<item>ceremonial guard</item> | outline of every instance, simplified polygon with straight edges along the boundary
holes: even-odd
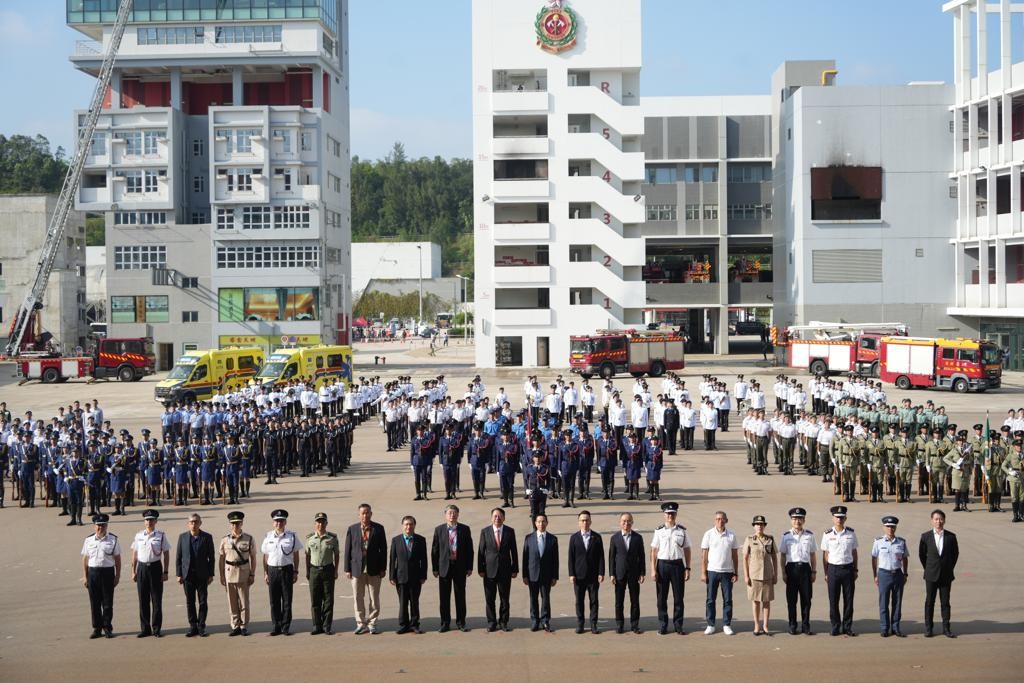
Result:
[[[1011,452],[1007,454],[1002,463],[1002,470],[1009,484],[1009,490],[1013,513],[1012,522],[1024,522],[1024,453],[1022,449],[1023,442],[1018,439],[1013,442]]]

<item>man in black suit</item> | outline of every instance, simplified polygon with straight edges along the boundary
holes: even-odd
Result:
[[[601,535],[591,530],[591,514],[585,509],[578,514],[579,531],[571,536],[569,543],[568,558],[568,574],[575,593],[577,625],[576,634],[584,633],[584,597],[589,597],[591,633],[599,633],[597,625],[599,605],[598,592],[605,575],[605,563],[603,543]]]
[[[620,531],[612,535],[609,545],[608,570],[615,589],[615,616],[618,634],[624,633],[624,603],[625,593],[628,587],[630,602],[630,616],[631,630],[636,634],[642,633],[639,627],[640,611],[639,601],[640,585],[644,582],[646,573],[644,540],[639,534],[632,531],[634,517],[629,513],[622,513],[619,519]]]
[[[559,570],[559,558],[557,537],[547,532],[548,520],[546,514],[539,514],[534,519],[535,533],[528,534],[524,541],[522,556],[523,566],[523,583],[529,587],[530,601],[530,614],[532,621],[531,631],[537,631],[542,628],[547,632],[551,632],[550,619],[550,590],[557,583]]]
[[[433,575],[439,579],[439,598],[441,622],[439,631],[443,633],[450,630],[451,618],[451,594],[454,587],[456,618],[456,628],[466,632],[466,582],[473,569],[473,551],[470,527],[458,522],[460,509],[454,504],[449,504],[445,509],[446,522],[436,527],[431,550]]]
[[[187,637],[207,636],[206,621],[208,610],[208,587],[214,578],[215,550],[212,535],[201,530],[202,521],[200,515],[193,513],[188,518],[188,530],[179,536],[176,555],[176,574],[178,583],[184,586],[188,619],[190,627]]]
[[[423,634],[420,625],[419,600],[422,586],[427,579],[428,567],[426,540],[423,536],[415,533],[416,519],[410,515],[402,518],[403,533],[394,537],[391,544],[389,571],[389,582],[397,588],[399,600],[399,626],[398,635],[412,632]]]
[[[958,558],[958,544],[956,535],[951,532],[944,530],[945,514],[941,509],[935,509],[931,515],[932,530],[921,535],[919,546],[919,558],[924,570],[924,578],[926,594],[925,605],[925,637],[933,637],[935,599],[938,592],[941,605],[940,609],[944,635],[949,638],[956,638],[950,627],[950,591],[952,582],[955,578],[954,571]]]
[[[479,575],[483,578],[487,619],[489,632],[494,632],[500,626],[503,631],[511,631],[508,621],[509,617],[509,601],[511,581],[518,576],[519,570],[518,551],[514,529],[504,525],[505,515],[503,508],[494,508],[491,512],[492,525],[482,529],[477,552],[477,567]],[[497,616],[495,610],[495,602],[496,594],[501,599]]]
[[[358,509],[359,521],[348,528],[345,541],[344,570],[346,578],[350,580],[353,588],[356,625],[355,634],[378,634],[377,623],[380,613],[380,584],[388,569],[387,558],[387,542],[385,530],[381,524],[372,522],[372,507],[364,502]],[[369,597],[369,611],[367,612],[365,604],[367,593]]]

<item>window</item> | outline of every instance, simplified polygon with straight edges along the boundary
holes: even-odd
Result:
[[[130,156],[136,156],[142,154],[142,133],[139,131],[131,131],[129,132],[120,132],[114,133],[114,139],[124,140],[125,146],[124,154]]]
[[[250,356],[240,356],[238,359],[238,368],[242,370],[251,370],[256,368],[255,356],[248,355]]]
[[[701,182],[706,183],[718,182],[718,167],[715,165],[701,165]]]
[[[203,211],[194,211],[191,215],[191,220],[192,224],[204,224],[208,222],[208,214]]]
[[[140,295],[138,296],[111,296],[111,323],[162,323],[169,322],[168,295]]]
[[[690,184],[697,183],[699,179],[699,166],[695,165],[688,165],[684,167],[684,182]]]
[[[341,182],[340,178],[328,172],[328,187],[335,192],[340,193],[341,191]]]
[[[718,204],[703,204],[703,216],[704,220],[717,220],[718,216]]]
[[[242,229],[269,229],[271,226],[271,209],[267,206],[248,206],[242,208]]]
[[[340,157],[342,149],[341,147],[341,143],[328,135],[327,138],[327,143],[328,149],[330,153],[337,157]]]
[[[231,169],[225,175],[227,182],[227,192],[252,192],[252,169]]]
[[[234,43],[256,43],[281,42],[281,25],[233,25],[231,26],[216,26],[215,31],[215,42],[219,44]]]
[[[313,133],[308,131],[304,131],[300,133],[300,143],[301,151],[313,151]]]
[[[691,221],[695,221],[700,219],[700,204],[687,204],[685,208],[685,214],[686,220]]]
[[[230,357],[225,359],[225,369],[229,371],[234,370],[234,359]]]
[[[131,246],[114,246],[114,270],[147,270],[153,268],[161,268],[166,267],[166,246],[135,245]]]
[[[280,206],[273,208],[274,214],[274,225],[275,229],[285,229],[306,228],[310,227],[310,211],[308,206]]]
[[[139,212],[114,212],[114,225],[161,225],[166,224],[166,212],[152,211],[143,211]]]
[[[194,323],[198,322],[198,311],[182,311],[182,323]]]
[[[650,184],[671,184],[678,182],[677,174],[677,170],[675,166],[651,166],[647,168],[647,182]]]
[[[979,363],[978,350],[974,349],[959,349],[957,353],[957,359],[962,362]]]
[[[832,220],[881,220],[882,180],[882,168],[861,166],[831,166],[831,167],[811,169],[812,219],[825,221]]]
[[[205,193],[205,176],[201,175],[193,177],[193,191],[196,193]]]
[[[137,28],[137,45],[198,44],[202,44],[204,40],[204,31],[202,26],[191,26],[187,27],[171,27],[167,28],[143,27]]]
[[[144,182],[144,193],[156,193],[158,190],[157,179],[158,177],[156,172],[150,171],[145,171],[143,176]]]
[[[217,208],[217,229],[225,230],[234,228],[234,209],[230,208]]]
[[[197,138],[192,141],[192,151],[194,156],[203,156],[205,153],[205,142],[202,138]]]
[[[158,138],[162,136],[160,132],[156,131],[145,131],[143,134],[143,153],[146,155],[156,155],[158,152]]]
[[[320,249],[318,244],[299,242],[284,244],[233,244],[217,246],[217,269],[306,268],[318,268],[320,264]]]
[[[319,320],[319,287],[286,287],[270,288],[221,288],[218,293],[218,314],[220,322],[315,320]]]
[[[91,141],[89,155],[92,156],[99,156],[106,155],[107,137],[106,132],[100,131],[95,131]]]
[[[292,142],[292,136],[291,131],[284,129],[277,129],[272,132],[273,139],[281,141],[282,149],[282,153],[291,153],[292,149],[291,140]]]
[[[955,349],[949,348],[943,348],[942,351],[942,360],[955,360]]]
[[[732,163],[727,166],[727,182],[734,183],[771,182],[772,178],[771,166],[765,165]]]
[[[676,204],[649,204],[647,207],[647,221],[676,221]]]
[[[238,153],[252,153],[252,137],[258,135],[258,130],[254,129],[240,129],[236,131],[235,140],[236,138],[235,151]]]
[[[277,168],[274,170],[275,176],[283,181],[283,185],[282,190],[288,192],[292,190],[292,174],[291,169],[285,168]]]
[[[324,358],[321,356],[317,356],[315,360],[316,368],[321,370],[324,366]]]
[[[141,171],[121,171],[116,174],[125,179],[126,187],[126,193],[131,194],[141,194],[143,191],[143,185],[142,181],[143,175]]]
[[[327,356],[327,366],[330,368],[341,368],[344,362],[344,358],[342,354],[331,354]]]
[[[198,277],[183,277],[181,283],[181,288],[185,289],[188,288],[198,288]]]

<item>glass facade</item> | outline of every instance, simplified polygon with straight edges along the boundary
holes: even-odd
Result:
[[[338,31],[337,0],[135,0],[131,18],[132,23],[210,20],[222,21],[229,20],[298,19],[319,18],[326,28],[336,36]],[[120,0],[66,0],[68,24],[99,24],[115,22]]]

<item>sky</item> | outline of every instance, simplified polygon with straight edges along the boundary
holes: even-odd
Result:
[[[767,94],[771,74],[782,61],[798,59],[836,59],[839,86],[952,80],[952,16],[942,13],[940,0],[643,0],[643,62],[640,93],[645,96]],[[403,142],[408,156],[470,157],[472,149],[470,0],[350,0],[351,131],[353,155],[367,160],[384,157],[396,141]],[[65,25],[64,0],[0,0],[0,79],[8,96],[0,106],[0,134],[43,134],[55,146],[72,144],[72,110],[88,106],[94,81],[74,69],[68,59],[77,41],[87,38]],[[1013,46],[1014,61],[1024,60],[1024,30],[1015,30],[1022,44]],[[586,0],[571,3],[585,16]],[[529,3],[540,7],[543,0],[504,0]]]

